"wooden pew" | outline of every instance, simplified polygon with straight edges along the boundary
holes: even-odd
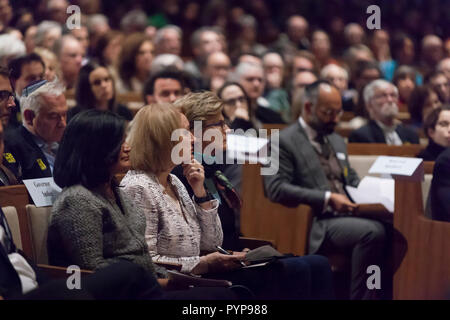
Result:
[[[25,208],[27,204],[32,203],[28,193],[24,185],[16,185],[14,186],[6,186],[0,187],[0,205],[3,207],[8,206],[12,206],[16,208],[18,215],[19,222],[21,233],[21,237],[23,249],[24,253],[29,257],[34,260],[33,249],[31,238],[30,228],[26,210]]]
[[[423,148],[423,146],[416,144],[405,144],[401,146],[393,146],[385,144],[373,143],[347,143],[347,150],[349,155],[377,155],[396,156],[415,157]]]
[[[395,180],[395,203],[394,226],[407,241],[408,249],[402,262],[394,277],[394,299],[447,299],[450,288],[450,253],[449,249],[450,237],[450,223],[431,220],[424,216],[423,201],[421,190],[421,176],[414,180],[398,177]],[[425,173],[430,173],[432,165],[424,165]]]

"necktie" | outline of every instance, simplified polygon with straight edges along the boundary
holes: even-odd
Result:
[[[318,134],[315,139],[320,145],[321,147],[321,155],[325,157],[327,159],[329,159],[331,152],[331,150],[326,138],[322,135]]]
[[[229,207],[239,210],[242,205],[242,201],[240,197],[231,183],[225,175],[220,170],[216,170],[214,174],[214,181],[217,189],[220,193],[227,203]]]

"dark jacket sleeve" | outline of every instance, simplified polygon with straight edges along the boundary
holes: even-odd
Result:
[[[270,165],[275,168],[278,164],[278,171],[272,175],[264,175],[264,187],[266,195],[271,201],[276,202],[289,207],[295,207],[301,204],[306,204],[312,206],[315,212],[322,212],[325,198],[325,191],[303,187],[300,186],[293,183],[295,160],[293,154],[282,140],[281,138],[279,146],[280,147],[274,146],[271,151],[271,161]]]

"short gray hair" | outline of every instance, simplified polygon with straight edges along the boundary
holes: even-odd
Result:
[[[65,88],[64,84],[57,79],[54,80],[54,81],[46,83],[37,89],[27,96],[22,96],[20,99],[20,105],[22,117],[24,120],[24,110],[32,110],[37,116],[42,106],[42,101],[41,97],[44,95],[59,96],[65,93]]]
[[[37,27],[36,35],[35,36],[35,40],[36,46],[42,46],[43,42],[44,42],[45,36],[48,32],[54,29],[58,30],[61,35],[62,33],[62,27],[57,23],[53,21],[45,20],[40,23]]]
[[[99,25],[105,24],[109,26],[109,22],[107,17],[105,15],[101,14],[93,14],[88,17],[87,27],[88,26],[89,33],[92,33],[95,28]]]
[[[347,70],[335,64],[329,64],[325,66],[324,66],[321,71],[320,74],[320,78],[321,78],[325,79],[328,75],[331,70],[333,69],[337,69],[343,75],[346,80],[349,78]]]
[[[240,79],[246,74],[249,69],[260,69],[263,74],[264,74],[264,70],[262,66],[258,64],[247,62],[240,62],[236,67],[234,72],[231,76],[231,80],[233,81],[240,82]]]
[[[152,62],[151,66],[151,70],[152,74],[155,74],[171,66],[175,67],[181,71],[184,69],[184,63],[182,59],[178,56],[174,54],[160,54],[155,57]]]
[[[376,89],[385,89],[389,87],[393,87],[398,96],[398,91],[397,87],[393,84],[383,79],[376,79],[378,80],[374,80],[368,84],[365,88],[363,92],[364,101],[366,105],[367,106],[369,102],[373,97]]]
[[[15,58],[26,54],[26,49],[24,43],[14,35],[12,34],[3,34],[1,35],[0,36],[0,61],[4,57],[11,57]]]
[[[175,25],[167,25],[157,30],[155,36],[154,41],[155,45],[158,45],[162,40],[164,36],[164,33],[168,30],[173,30],[177,33],[180,38],[181,39],[182,39],[183,33],[180,27],[179,27]]]

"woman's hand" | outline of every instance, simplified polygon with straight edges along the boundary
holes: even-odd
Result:
[[[218,273],[238,269],[242,267],[241,262],[245,257],[245,253],[241,252],[237,252],[232,255],[228,255],[222,254],[218,252],[215,252],[202,257],[206,262],[208,266],[208,273]]]
[[[193,159],[191,163],[183,165],[183,175],[185,176],[195,195],[198,198],[206,196],[206,191],[204,187],[204,178],[205,180],[204,172],[204,168],[197,160]]]

